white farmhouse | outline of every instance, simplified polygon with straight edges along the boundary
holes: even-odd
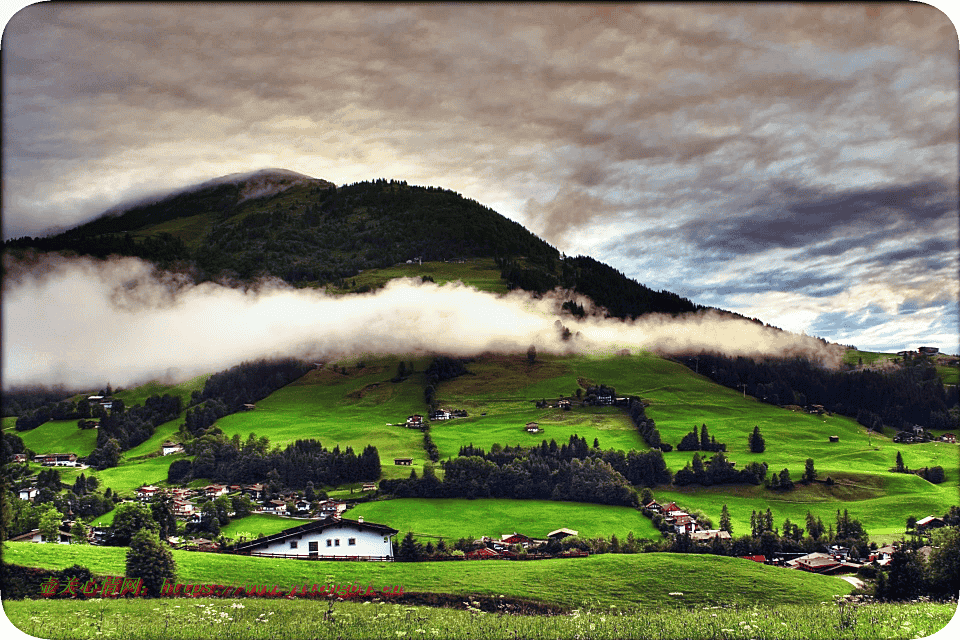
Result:
[[[397,530],[381,524],[365,523],[361,517],[357,521],[332,518],[315,521],[262,538],[236,544],[233,548],[233,552],[248,555],[319,559],[323,558],[340,559],[393,560],[393,548],[391,537],[397,534]]]

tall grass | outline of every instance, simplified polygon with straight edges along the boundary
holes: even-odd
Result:
[[[353,639],[387,638],[499,640],[504,639],[700,639],[832,640],[876,638],[886,640],[916,638],[931,635],[946,626],[955,612],[955,605],[926,603],[846,605],[842,608],[832,602],[775,607],[704,607],[688,609],[681,606],[649,607],[627,610],[616,607],[580,610],[566,615],[509,615],[506,605],[485,613],[480,602],[466,598],[459,609],[413,606],[384,602],[349,602],[251,599],[229,600],[200,599],[128,600],[4,602],[5,611],[15,626],[36,637],[68,640],[109,638],[182,640],[201,640],[218,638],[269,640],[324,638]]]

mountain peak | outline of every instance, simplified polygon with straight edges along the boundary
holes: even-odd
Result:
[[[265,168],[243,173],[234,173],[219,177],[200,184],[189,190],[193,191],[226,184],[232,184],[240,187],[240,202],[259,197],[276,194],[295,186],[303,185],[322,186],[334,186],[333,184],[321,179],[315,178],[290,170],[278,168]]]

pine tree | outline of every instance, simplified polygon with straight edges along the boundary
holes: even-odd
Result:
[[[765,451],[765,442],[759,431],[759,427],[755,426],[753,431],[749,438],[750,451],[754,453],[761,453]]]
[[[906,468],[900,451],[898,451],[896,457],[896,471],[901,473],[906,472]]]
[[[728,509],[727,504],[723,504],[719,524],[720,530],[726,531],[732,535],[732,527],[729,513]]]
[[[814,481],[817,477],[817,473],[814,467],[814,462],[812,458],[807,458],[805,464],[805,470],[802,479],[805,483],[809,483]]]

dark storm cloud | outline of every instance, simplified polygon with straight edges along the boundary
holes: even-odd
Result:
[[[863,234],[875,240],[897,233],[908,235],[935,230],[935,225],[955,212],[956,203],[947,187],[937,182],[924,182],[919,184],[872,189],[850,190],[837,194],[827,195],[790,187],[769,194],[755,205],[755,211],[744,215],[733,215],[712,221],[698,220],[684,224],[680,230],[691,242],[704,249],[739,255],[766,251],[772,248],[796,248],[830,241],[833,252],[850,239],[851,234]],[[861,237],[860,247],[865,246]]]
[[[892,234],[917,246],[924,235],[956,239],[956,228],[946,224],[957,202],[942,185],[957,183],[957,38],[952,25],[935,9],[922,5],[545,4],[449,5],[50,3],[25,8],[7,27],[3,50],[4,235],[19,235],[77,223],[121,201],[260,167],[283,167],[338,183],[384,177],[452,188],[517,220],[569,254],[588,253],[645,282],[697,289],[737,260],[765,257],[745,275],[760,285],[790,255],[787,271],[848,284],[857,276],[831,271],[822,261],[864,259],[858,269],[925,263],[940,273],[951,265],[938,247],[928,256],[901,254],[885,244]],[[817,288],[771,277],[770,288],[794,285],[814,295]]]

